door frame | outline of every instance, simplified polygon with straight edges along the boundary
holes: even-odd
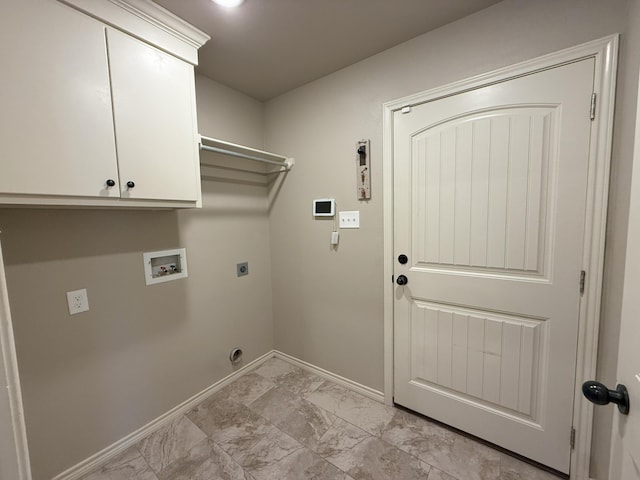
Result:
[[[640,224],[636,215],[629,215],[625,258],[625,270],[624,275],[620,333],[619,337],[620,341],[618,352],[618,365],[616,373],[616,381],[628,385],[633,411],[627,416],[621,417],[619,413],[614,411],[614,416],[618,419],[613,421],[610,443],[608,480],[625,480],[622,469],[625,461],[625,451],[631,448],[625,448],[625,443],[629,446],[633,445],[632,441],[640,438],[639,434],[631,439],[632,429],[631,422],[640,421],[640,414],[635,410],[639,407],[634,403],[640,395],[634,395],[638,388],[635,384],[636,380],[633,376],[635,371],[625,371],[620,367],[630,362],[622,357],[625,353],[629,353],[629,348],[622,344],[623,340],[630,338],[629,333],[633,334],[631,323],[637,321],[638,309],[630,299],[640,285],[640,277],[632,266],[640,256],[636,242],[640,239]],[[636,116],[634,132],[633,165],[631,184],[629,209],[632,213],[640,204],[640,140],[640,78],[636,106]],[[629,373],[631,378],[627,377]]]
[[[573,425],[575,429],[575,447],[572,451],[570,462],[570,479],[589,479],[593,412],[593,404],[582,399],[581,386],[584,381],[595,377],[599,327],[610,167],[612,147],[615,92],[619,35],[615,34],[603,38],[463,80],[387,102],[383,104],[383,195],[384,261],[384,387],[385,404],[393,404],[394,357],[394,321],[393,316],[394,286],[392,279],[394,269],[393,244],[394,213],[393,164],[394,113],[404,107],[417,105],[588,58],[595,58],[594,92],[597,100],[596,115],[591,126],[591,141],[589,155],[587,197],[583,261],[583,268],[587,273],[584,292],[580,302],[576,372],[574,391]],[[589,114],[588,104],[585,104],[585,114]]]
[[[31,480],[30,460],[28,446],[17,360],[9,302],[2,250],[0,245],[0,377],[2,381],[0,386],[3,390],[0,395],[6,395],[6,401],[2,402],[1,418],[0,423],[3,427],[7,424],[12,424],[10,429],[3,429],[3,435],[7,435],[6,441],[15,447],[9,451],[0,451],[0,462],[13,472],[14,478],[21,480]]]

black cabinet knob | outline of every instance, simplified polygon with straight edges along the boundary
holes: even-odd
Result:
[[[403,254],[402,254],[398,256],[398,262],[401,264],[405,264],[408,262],[408,258],[407,255]]]
[[[397,284],[401,286],[406,285],[408,282],[408,278],[404,275],[399,275],[396,281]]]
[[[628,392],[625,386],[621,384],[617,385],[616,390],[609,390],[606,386],[599,382],[593,381],[587,381],[582,386],[582,391],[584,395],[588,400],[597,405],[606,405],[609,403],[614,403],[618,405],[618,410],[623,414],[627,415],[629,412],[629,397]]]
[[[135,187],[135,183],[132,181],[128,181],[126,185],[129,188],[133,188]]]
[[[108,179],[107,181],[106,179],[106,184],[108,187],[112,187],[115,186],[116,182],[112,179]]]

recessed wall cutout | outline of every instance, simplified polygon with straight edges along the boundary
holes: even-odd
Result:
[[[184,278],[188,276],[187,271],[186,248],[177,249],[144,253],[143,255],[145,274],[145,280],[148,285]]]
[[[241,349],[238,347],[236,347],[232,349],[230,353],[229,358],[232,364],[237,364],[241,359],[243,353]]]

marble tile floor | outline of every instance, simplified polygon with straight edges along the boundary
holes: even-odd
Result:
[[[164,426],[95,471],[84,476],[82,480],[303,480],[384,480],[558,480],[558,477],[403,410],[386,406],[277,358],[272,358],[211,396],[185,415]]]

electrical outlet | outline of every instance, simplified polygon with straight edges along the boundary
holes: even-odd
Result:
[[[242,263],[238,263],[237,266],[237,275],[238,277],[247,275],[249,274],[248,263],[249,262],[244,262]]]
[[[71,315],[87,311],[89,310],[88,298],[86,289],[79,289],[81,290],[70,291],[66,293],[67,297],[69,311],[70,315]]]

